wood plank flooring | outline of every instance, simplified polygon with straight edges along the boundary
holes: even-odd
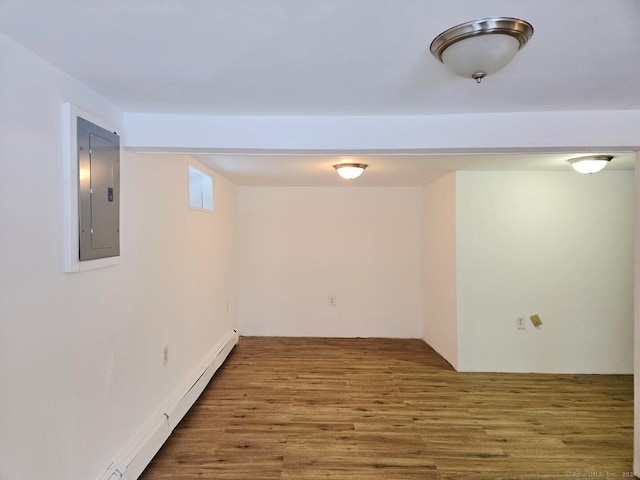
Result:
[[[631,375],[566,375],[457,373],[436,353],[421,340],[242,337],[222,368],[140,478],[144,480],[169,479],[216,479],[239,480],[260,479],[305,480],[328,479],[549,479],[572,478],[627,478],[632,468],[633,380]]]

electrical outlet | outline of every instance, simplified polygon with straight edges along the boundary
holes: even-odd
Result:
[[[166,345],[163,349],[163,364],[166,365],[168,364],[169,358],[169,347],[167,346]]]
[[[540,315],[535,314],[530,317],[530,319],[533,325],[537,328],[541,326],[542,324],[542,322],[539,316]]]
[[[336,297],[334,296],[329,296],[328,299],[328,305],[334,307],[337,305],[336,302]]]
[[[525,317],[523,316],[517,316],[516,319],[516,328],[519,330],[525,329]]]

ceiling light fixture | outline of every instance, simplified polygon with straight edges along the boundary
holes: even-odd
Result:
[[[572,167],[578,172],[585,174],[589,174],[596,173],[602,170],[614,157],[606,155],[595,155],[593,156],[579,157],[568,160]]]
[[[337,164],[332,166],[337,172],[340,176],[346,179],[354,179],[360,176],[367,167],[367,164],[357,163],[345,163],[341,164]]]
[[[457,75],[468,78],[473,78],[479,83],[486,76],[497,72],[506,66],[533,35],[533,26],[524,20],[507,17],[496,18],[486,18],[461,24],[444,31],[433,40],[430,46],[431,53]]]

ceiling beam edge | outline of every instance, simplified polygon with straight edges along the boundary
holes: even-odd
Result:
[[[423,153],[522,152],[602,151],[607,149],[626,150],[637,150],[640,145],[640,110],[617,111],[582,111],[473,114],[423,116],[357,116],[353,117],[289,116],[218,116],[126,113],[124,117],[124,146],[140,152],[171,153],[277,153],[282,154],[355,152],[382,153]]]

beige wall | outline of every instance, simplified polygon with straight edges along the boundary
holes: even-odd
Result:
[[[130,442],[226,332],[234,326],[236,188],[216,175],[216,212],[207,215],[187,209],[187,158],[152,157],[123,153],[121,164],[121,256],[119,265],[77,273],[63,273],[63,164],[69,160],[62,157],[62,102],[70,102],[119,126],[122,114],[98,95],[0,34],[0,58],[10,66],[0,78],[0,145],[0,216],[2,223],[0,238],[0,375],[2,383],[0,427],[4,433],[0,441],[0,479],[98,479],[121,450]],[[169,345],[169,365],[163,366],[163,346]]]
[[[277,188],[263,187],[243,187],[239,189],[240,287],[239,323],[241,334],[264,335],[366,337],[421,337],[421,195],[421,188],[338,187],[334,188],[294,187]],[[328,296],[336,296],[337,306],[328,306]]]
[[[634,350],[634,383],[635,387],[634,404],[634,472],[640,473],[640,153],[636,153],[635,184],[635,291],[635,295]]]
[[[455,171],[430,183],[423,190],[423,224],[422,228],[423,294],[424,315],[423,322],[423,339],[448,361],[454,368],[458,369],[458,337],[456,285],[456,176]]]

